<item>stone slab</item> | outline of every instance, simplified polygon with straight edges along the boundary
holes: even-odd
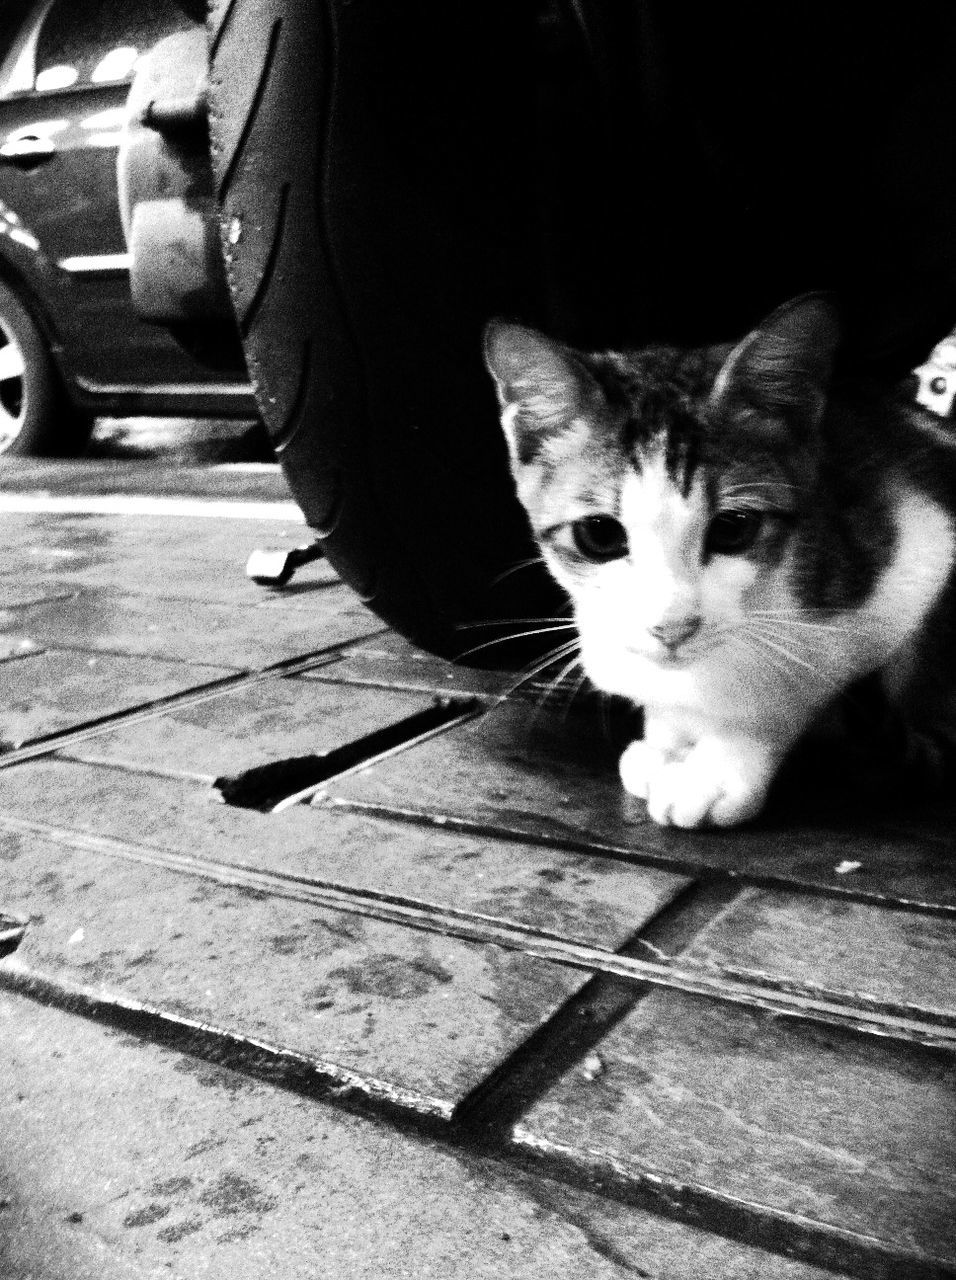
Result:
[[[673,993],[661,993],[644,1000],[597,1048],[603,1070],[590,1080],[573,1071],[547,1094],[521,1125],[525,1132],[596,1152],[764,1206],[865,1234],[952,1261],[956,1256],[956,1066],[951,1056],[894,1044],[879,1037],[855,1037]]]
[[[0,662],[4,662],[18,659],[39,652],[41,647],[27,637],[8,633],[0,636]]]
[[[32,918],[16,962],[49,977],[137,1001],[326,1061],[438,1102],[449,1111],[567,999],[583,981],[579,973],[516,952],[471,943],[245,889],[239,889],[178,873],[29,838],[22,841],[13,861],[0,862],[0,896],[7,910]]]
[[[323,754],[434,705],[429,694],[352,687],[291,679],[272,679],[230,691],[214,699],[194,706],[174,708],[156,719],[120,727],[70,751],[71,758],[121,764],[128,768],[143,768],[216,777],[307,754]]]
[[[299,805],[270,815],[215,803],[208,789],[171,779],[45,759],[5,770],[0,795],[0,838],[4,847],[16,853],[20,840],[15,821],[45,825],[69,839],[71,833],[127,841],[152,848],[274,872],[471,911],[557,933],[570,940],[614,949],[620,946],[687,884],[687,878],[664,871],[638,868],[518,843],[508,843]],[[4,829],[4,815],[15,820]]]
[[[37,644],[74,648],[89,652],[123,653],[200,664],[216,664],[240,671],[332,648],[382,630],[380,622],[342,585],[331,586],[313,595],[314,609],[281,609],[259,604],[236,605],[179,598],[175,584],[169,597],[122,594],[106,589],[84,589],[73,597],[15,609],[0,610],[0,631],[25,636]]]
[[[0,1269],[8,1280],[150,1280],[164,1275],[176,1280],[258,1280],[273,1273],[287,1280],[313,1280],[317,1273],[343,1280],[499,1280],[540,1280],[541,1276],[610,1280],[642,1274],[664,1280],[824,1280],[821,1272],[541,1180],[512,1176],[506,1168],[399,1134],[213,1066],[3,993],[0,997],[0,1059],[6,1087],[0,1094],[0,1126],[5,1136],[0,1162]]]
[[[90,494],[98,496],[109,493],[190,496],[220,499],[233,498],[241,501],[282,502],[290,500],[290,492],[279,464],[262,462],[251,465],[191,465],[181,457],[171,460],[158,454],[147,458],[76,458],[68,460],[5,456],[0,477],[0,492],[28,494]],[[183,420],[137,418],[97,422],[96,438],[109,439],[111,427],[117,434],[124,429],[129,443],[135,447],[137,427],[145,440],[164,431],[175,436],[183,431]],[[235,434],[236,426],[206,419],[201,425],[205,439]]]
[[[31,582],[27,581],[14,581],[6,574],[0,578],[0,609],[5,609],[28,606],[68,598],[76,592],[67,585],[46,581]]]
[[[261,587],[246,576],[245,566],[251,552],[262,547],[292,548],[310,543],[311,533],[302,525],[285,521],[155,515],[5,514],[0,511],[0,535],[6,556],[0,572],[0,608],[17,587],[38,594],[40,590],[71,591],[84,588],[254,607],[260,603],[303,607],[307,598],[338,579],[328,562],[317,562],[299,570],[292,583],[280,592]]]
[[[302,678],[450,694],[484,696],[492,700],[503,695],[517,678],[510,673],[478,670],[453,664],[428,654],[393,632],[384,632],[376,637],[347,648],[336,663],[326,671],[310,673]]]
[[[176,595],[181,598],[224,603],[256,603],[263,591],[245,577],[245,564],[251,551],[262,545],[289,543],[294,546],[309,540],[306,529],[290,522],[159,516],[143,514],[117,515],[0,512],[0,537],[4,550],[3,578],[36,585],[54,579],[61,589],[98,588],[129,594]]]
[[[158,658],[48,649],[28,653],[14,661],[0,663],[0,742],[13,747],[43,735],[75,728],[105,715],[138,707],[158,698],[185,691],[212,682],[231,674],[225,667],[162,660]]]
[[[691,832],[660,828],[648,819],[645,806],[624,793],[616,773],[620,745],[597,711],[556,710],[504,702],[477,721],[467,723],[399,758],[383,761],[362,774],[330,784],[329,791],[338,798],[459,819],[496,831],[516,832],[530,839],[551,838],[670,860],[677,866],[702,865],[725,871],[793,879],[833,887],[956,906],[956,879],[952,874],[952,834],[956,826],[956,802],[949,798],[897,808],[894,796],[841,808],[810,792],[791,797],[789,808],[772,811],[757,823],[731,831]],[[851,878],[837,870],[847,861],[860,862]]]
[[[956,920],[906,911],[888,910],[859,903],[752,889],[744,891],[727,910],[704,927],[684,956],[708,964],[730,965],[865,994],[882,1000],[918,1004],[944,1010],[956,1011]]]

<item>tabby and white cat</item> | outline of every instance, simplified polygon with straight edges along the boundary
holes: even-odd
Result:
[[[582,353],[518,325],[494,320],[485,333],[485,359],[497,385],[514,477],[545,563],[572,600],[583,668],[596,686],[645,708],[645,737],[626,748],[619,767],[626,790],[646,800],[653,820],[682,827],[737,824],[758,813],[781,762],[796,740],[852,682],[874,671],[914,734],[930,738],[941,728],[954,685],[956,621],[946,603],[956,576],[956,449],[936,419],[910,403],[906,393],[843,385],[831,375],[841,332],[827,296],[813,293],[782,306],[737,345],[685,351],[663,346],[627,353]]]

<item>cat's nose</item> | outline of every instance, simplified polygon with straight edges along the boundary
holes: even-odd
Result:
[[[678,619],[662,622],[649,628],[649,633],[669,650],[674,651],[693,637],[700,630],[703,620],[700,615],[688,615]]]

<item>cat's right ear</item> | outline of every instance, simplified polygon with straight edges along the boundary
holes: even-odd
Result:
[[[840,339],[839,316],[832,296],[824,293],[808,293],[780,306],[731,351],[718,375],[710,397],[712,405],[749,405],[764,411],[771,423],[775,416],[804,431],[817,427],[824,410],[836,352]]]
[[[484,354],[486,366],[495,383],[502,412],[501,420],[514,464],[524,465],[533,460],[544,440],[567,427],[582,406],[587,375],[566,348],[533,329],[496,319],[486,325],[484,333]]]

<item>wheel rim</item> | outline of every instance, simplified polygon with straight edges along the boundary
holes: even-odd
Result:
[[[25,421],[26,399],[24,382],[25,364],[23,353],[10,331],[0,319],[0,452],[9,449],[21,432]]]

